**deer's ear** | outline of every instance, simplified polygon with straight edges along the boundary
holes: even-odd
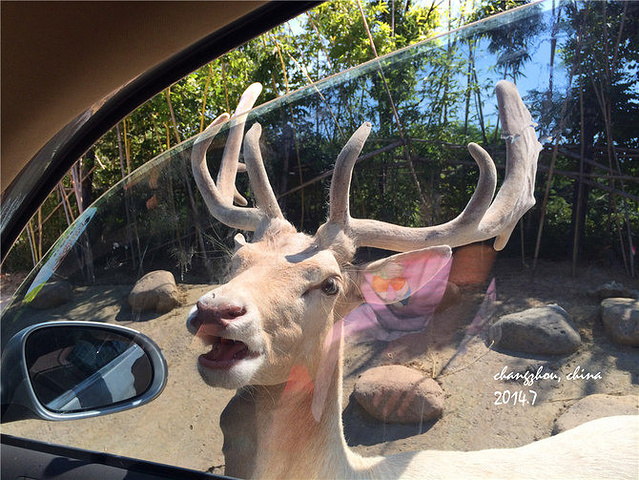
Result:
[[[382,259],[358,266],[351,274],[351,284],[354,288],[349,289],[349,301],[362,301],[379,304],[394,303],[419,290],[434,278],[444,273],[446,278],[451,263],[452,251],[448,245],[442,245],[396,254]]]
[[[239,233],[234,236],[234,250],[235,252],[247,244],[247,242],[245,238],[242,234]]]

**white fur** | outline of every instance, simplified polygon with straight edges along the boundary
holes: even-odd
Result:
[[[319,478],[520,479],[559,479],[600,478],[639,479],[639,417],[608,417],[520,448],[471,452],[431,451],[404,453],[387,457],[364,458],[348,450],[342,430],[342,336],[330,329],[362,301],[358,286],[362,271],[349,264],[358,246],[371,246],[405,253],[434,245],[458,246],[496,237],[495,249],[503,248],[520,217],[534,204],[533,187],[539,149],[531,117],[513,84],[502,80],[496,87],[501,121],[510,138],[504,184],[493,201],[497,171],[488,153],[474,143],[468,149],[480,167],[479,184],[467,208],[456,219],[435,227],[407,228],[373,220],[351,218],[349,211],[349,188],[353,167],[372,126],[366,123],[356,131],[338,157],[331,186],[329,221],[319,229],[315,237],[300,234],[285,220],[267,178],[259,149],[260,126],[255,124],[247,134],[244,147],[245,163],[259,207],[241,209],[233,206],[235,176],[245,116],[262,88],[258,85],[250,86],[242,98],[228,142],[234,154],[224,154],[217,187],[206,167],[205,150],[227,116],[220,116],[193,147],[192,164],[195,180],[213,216],[225,224],[255,232],[254,244],[237,237],[230,282],[200,298],[203,312],[192,311],[189,322],[203,323],[199,334],[210,349],[200,359],[198,369],[208,385],[232,388],[250,385],[231,401],[222,417],[227,473],[257,478],[300,479]],[[230,340],[243,341],[251,355],[228,358],[238,352]],[[221,321],[211,311],[221,311],[230,304],[229,317]]]
[[[520,448],[487,450],[471,452],[439,451],[410,452],[384,457],[364,458],[349,450],[344,439],[341,420],[342,374],[342,341],[338,331],[336,344],[325,346],[324,341],[335,322],[358,302],[357,289],[351,285],[358,275],[351,266],[340,266],[331,250],[320,249],[317,242],[304,234],[279,234],[272,236],[267,235],[257,243],[240,245],[232,261],[234,266],[230,281],[199,300],[211,304],[233,303],[245,307],[246,313],[230,322],[219,334],[245,343],[260,356],[241,361],[228,370],[212,370],[199,366],[203,378],[209,385],[228,388],[251,385],[251,409],[235,411],[236,422],[225,430],[225,452],[227,463],[236,465],[226,472],[256,478],[403,478],[436,479],[561,479],[586,478],[637,479],[639,474],[639,416],[604,418]],[[340,286],[339,295],[325,295],[320,288],[325,278],[337,278]],[[335,354],[334,368],[325,359]],[[323,399],[317,410],[317,398]]]

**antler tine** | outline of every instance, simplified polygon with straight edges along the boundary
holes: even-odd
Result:
[[[331,205],[330,222],[339,224],[348,236],[352,238],[357,246],[369,246],[402,252],[437,245],[459,246],[496,237],[494,246],[498,251],[504,247],[519,219],[534,203],[533,191],[537,159],[541,146],[536,138],[530,113],[523,104],[515,86],[509,82],[501,81],[497,85],[497,95],[504,131],[508,138],[506,175],[502,187],[492,202],[497,182],[496,168],[489,154],[479,145],[472,143],[468,145],[469,151],[477,163],[480,171],[477,187],[467,206],[458,217],[442,225],[418,228],[405,227],[375,220],[350,218],[348,207],[348,191],[354,163],[370,131],[370,126],[364,125],[353,135],[337,159],[331,192]]]
[[[255,123],[249,130],[246,135],[244,141],[244,151],[245,161],[250,183],[256,197],[256,203],[262,212],[269,218],[284,218],[267,176],[263,161],[259,144],[259,140],[262,131],[260,123]]]
[[[331,183],[329,196],[330,200],[330,207],[329,220],[337,224],[347,227],[350,220],[349,205],[350,187],[354,165],[370,133],[372,126],[370,122],[364,122],[351,137],[341,151],[337,158]]]
[[[234,200],[240,205],[246,206],[247,202],[236,189],[235,184],[236,174],[238,170],[238,163],[244,130],[244,127],[248,113],[253,107],[262,90],[262,85],[259,83],[253,83],[244,91],[239,101],[235,112],[231,118],[231,125],[222,158],[221,165],[216,182],[221,193],[225,201],[230,202]]]
[[[415,228],[401,226],[375,220],[350,218],[350,233],[358,246],[368,246],[402,252],[431,246],[440,245],[460,246],[477,241],[476,236],[476,226],[479,222],[488,208],[493,197],[497,178],[495,165],[486,151],[477,144],[469,144],[469,150],[477,163],[480,171],[478,183],[469,203],[459,216],[448,222],[438,226]]]
[[[504,248],[513,230],[521,217],[535,204],[534,191],[534,182],[536,173],[538,156],[542,146],[537,139],[534,129],[535,124],[530,113],[523,103],[514,84],[506,81],[500,81],[496,86],[496,92],[502,124],[503,136],[506,140],[506,170],[504,182],[494,201],[482,221],[479,229],[489,232],[495,232],[496,238],[494,248],[499,251]]]
[[[234,206],[233,202],[235,189],[234,185],[235,177],[238,167],[239,150],[235,144],[241,144],[242,132],[246,117],[245,113],[251,108],[262,87],[254,85],[250,86],[242,97],[235,116],[237,123],[233,125],[230,133],[231,147],[225,148],[218,178],[218,185],[213,181],[206,163],[206,151],[221,128],[223,123],[229,119],[229,115],[225,113],[216,118],[195,141],[192,148],[191,159],[192,171],[199,190],[211,214],[221,222],[231,227],[251,231],[256,230],[265,215],[256,208],[245,208]]]
[[[480,168],[480,178],[476,189],[469,203],[460,216],[454,220],[438,227],[414,228],[399,226],[375,220],[358,219],[350,217],[348,199],[353,167],[371,130],[371,123],[364,123],[352,136],[340,153],[336,162],[330,192],[330,210],[329,221],[339,225],[353,239],[358,246],[370,246],[397,251],[406,251],[431,245],[441,245],[440,237],[477,223],[487,209],[494,194],[496,183],[496,170],[493,162],[485,150],[475,144],[468,145]]]

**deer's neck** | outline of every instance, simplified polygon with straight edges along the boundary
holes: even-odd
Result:
[[[341,339],[340,335],[336,362],[329,362],[332,367],[328,378],[322,378],[322,367],[311,373],[305,366],[294,367],[287,386],[259,387],[255,399],[256,405],[257,443],[255,468],[253,478],[340,478],[350,478],[364,466],[364,460],[349,450],[344,439],[341,416],[342,377],[341,358]],[[318,405],[317,394],[324,400]]]

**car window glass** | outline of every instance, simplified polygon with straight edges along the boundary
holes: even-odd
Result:
[[[622,245],[596,249],[588,271],[571,278],[569,261],[535,257],[536,234],[564,253],[572,241],[567,201],[577,177],[572,163],[580,158],[579,105],[578,79],[586,78],[575,57],[597,49],[597,36],[582,35],[578,47],[574,42],[580,23],[564,24],[575,13],[568,2],[542,2],[438,37],[362,65],[265,104],[250,112],[246,126],[259,122],[263,130],[260,143],[269,179],[286,218],[301,231],[314,232],[326,219],[326,204],[333,164],[350,135],[364,122],[372,122],[372,131],[353,174],[350,207],[354,216],[413,226],[443,223],[457,215],[469,200],[477,182],[477,169],[465,146],[471,141],[485,146],[496,162],[500,179],[504,177],[504,159],[512,137],[502,138],[494,91],[497,81],[514,77],[543,145],[535,190],[538,206],[517,226],[506,249],[497,255],[488,242],[456,250],[448,279],[453,285],[450,303],[415,325],[412,318],[384,317],[377,337],[347,344],[344,372],[343,425],[348,444],[360,454],[372,455],[424,449],[463,450],[519,446],[549,435],[562,411],[589,394],[624,396],[638,394],[636,375],[639,368],[638,352],[611,338],[600,321],[601,285],[614,279],[630,292],[639,287],[627,271],[631,262],[628,238],[636,243],[637,216],[637,184],[622,167],[636,173],[637,135],[619,133],[612,157],[592,146],[599,162],[617,159],[603,170],[626,183],[614,185],[602,177],[593,181],[603,194],[594,205],[608,202],[615,215],[591,215],[589,232],[621,225]],[[75,221],[22,284],[11,305],[2,312],[2,346],[23,327],[53,320],[96,321],[126,325],[150,336],[162,349],[168,361],[169,382],[159,398],[143,407],[115,415],[71,422],[49,423],[32,420],[3,425],[5,433],[218,473],[224,464],[219,416],[235,392],[205,385],[196,369],[199,346],[187,329],[186,317],[201,296],[226,279],[237,232],[211,217],[194,181],[190,163],[193,138],[152,159],[102,196]],[[353,395],[356,382],[371,366],[404,365],[433,381],[445,402],[442,414],[416,421],[378,420]],[[513,353],[519,346],[497,348],[508,327],[492,328],[503,315],[556,306],[565,311],[580,348],[560,353],[539,350],[522,354]],[[401,275],[376,273],[367,280],[370,295],[381,292],[399,305],[431,280],[419,280],[413,286]],[[209,168],[215,178],[230,128],[226,123],[207,152]],[[637,99],[636,63],[629,63],[616,87]],[[385,255],[376,249],[361,249],[354,262],[369,262]],[[636,104],[628,100],[628,130],[639,131]],[[237,190],[254,204],[246,174],[238,174]],[[410,397],[386,404],[399,417],[409,408]],[[158,289],[145,296],[133,291],[143,278]],[[55,402],[60,392],[42,388],[37,395],[46,403]],[[492,48],[503,37],[514,39],[509,48]],[[538,230],[542,203],[545,209],[545,230]],[[547,184],[550,169],[561,180]],[[598,140],[606,131],[593,123]]]

